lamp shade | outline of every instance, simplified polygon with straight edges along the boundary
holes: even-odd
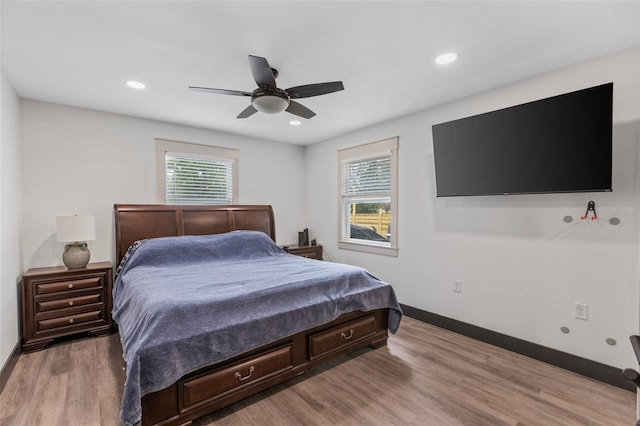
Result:
[[[95,216],[60,216],[56,218],[57,232],[57,242],[77,242],[95,240]]]

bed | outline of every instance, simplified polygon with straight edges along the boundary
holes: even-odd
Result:
[[[184,425],[199,417],[303,373],[312,367],[366,346],[377,348],[386,345],[388,331],[396,332],[402,315],[393,289],[361,268],[309,259],[289,254],[276,245],[273,209],[269,206],[184,206],[115,204],[115,220],[117,269],[113,292],[114,300],[113,316],[119,328],[127,374],[120,419],[126,424],[161,425]]]

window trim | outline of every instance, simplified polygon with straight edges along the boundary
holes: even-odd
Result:
[[[397,257],[398,251],[398,153],[399,137],[392,138],[343,149],[337,151],[338,163],[338,239],[337,243],[339,249],[351,250]],[[346,226],[346,214],[344,210],[343,189],[344,169],[342,164],[346,161],[355,161],[390,154],[391,164],[391,182],[390,203],[392,212],[390,226],[391,239],[389,243],[385,243],[345,238]]]
[[[218,160],[232,163],[232,204],[237,204],[239,200],[239,150],[236,149],[226,148],[162,139],[156,139],[156,164],[157,186],[157,199],[159,203],[166,204],[166,180],[165,159],[166,153],[179,153],[187,156],[191,156],[214,160]]]

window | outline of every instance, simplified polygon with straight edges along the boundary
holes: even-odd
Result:
[[[157,139],[156,144],[158,175],[158,198],[160,202],[168,204],[232,204],[237,202],[237,174],[239,154],[238,150]]]
[[[338,151],[338,156],[340,179],[339,248],[397,256],[397,160],[398,138],[394,138]]]
[[[232,189],[232,170],[233,162],[206,158],[201,158],[186,154],[166,152],[165,157],[165,203],[170,204],[231,204],[233,200]]]

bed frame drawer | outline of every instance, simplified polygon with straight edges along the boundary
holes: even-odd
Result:
[[[293,348],[290,344],[271,351],[260,354],[217,371],[202,376],[189,379],[182,382],[180,387],[181,395],[181,405],[183,410],[202,402],[257,383],[285,370],[293,368]]]
[[[313,359],[331,352],[358,340],[375,334],[376,329],[375,327],[376,323],[374,314],[366,317],[346,323],[325,331],[309,336],[309,359]]]

